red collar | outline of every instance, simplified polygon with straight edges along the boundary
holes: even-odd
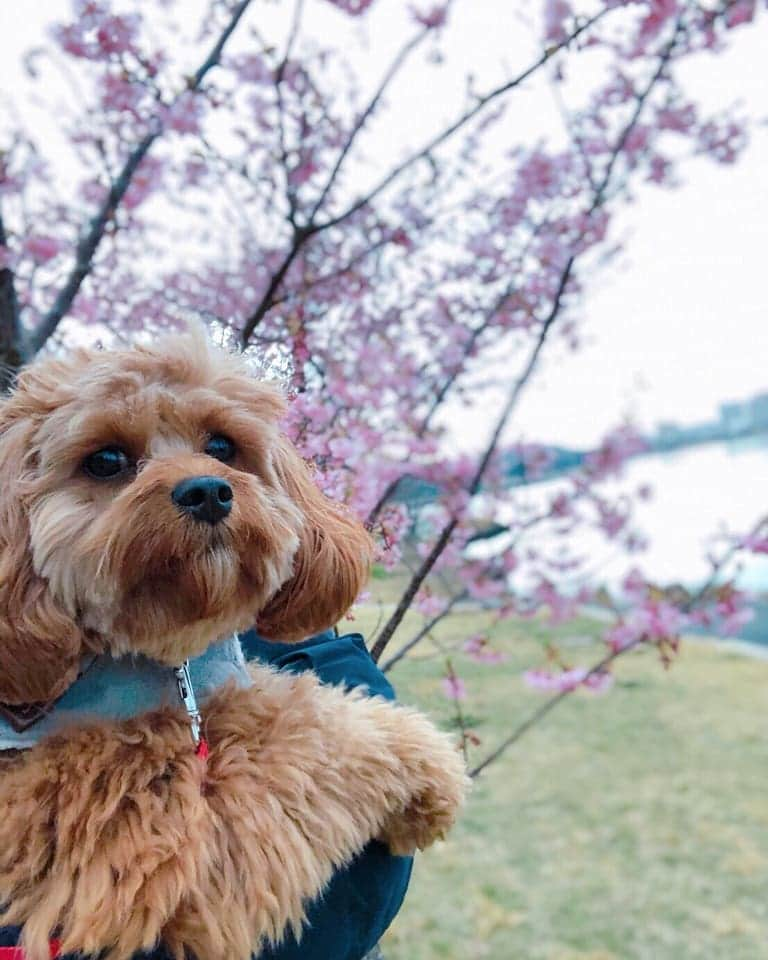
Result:
[[[18,946],[0,946],[0,960],[25,960],[25,954],[22,948]],[[51,960],[60,957],[61,945],[59,940],[51,940],[49,944]]]

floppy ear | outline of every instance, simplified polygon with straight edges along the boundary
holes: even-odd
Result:
[[[273,466],[285,491],[302,513],[305,520],[299,533],[300,543],[295,557],[292,578],[284,584],[259,615],[256,628],[268,639],[294,641],[307,638],[335,624],[349,609],[367,580],[373,553],[373,542],[361,523],[348,514],[344,507],[327,499],[314,484],[308,467],[288,441],[282,438],[278,441],[274,455]]]
[[[16,704],[51,700],[63,693],[77,675],[83,641],[81,630],[50,594],[46,582],[35,573],[32,563],[28,521],[21,493],[23,482],[34,477],[35,457],[32,447],[35,430],[35,418],[30,409],[32,398],[15,394],[0,403],[0,567],[0,703]]]

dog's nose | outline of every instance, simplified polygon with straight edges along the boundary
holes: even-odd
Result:
[[[207,476],[199,476],[186,479],[177,484],[171,494],[172,500],[182,512],[197,520],[214,525],[221,521],[230,513],[234,494],[229,483],[219,477]]]

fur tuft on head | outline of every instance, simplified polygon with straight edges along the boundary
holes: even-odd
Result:
[[[83,652],[104,649],[117,655],[138,652],[170,664],[198,654],[220,637],[256,623],[269,639],[298,640],[333,624],[346,612],[364,584],[371,558],[371,541],[361,525],[317,489],[304,462],[278,428],[286,404],[276,387],[253,379],[241,358],[214,348],[197,329],[144,346],[106,351],[82,350],[65,359],[41,359],[22,372],[13,393],[0,404],[0,630],[0,702],[18,703],[55,698],[74,680]],[[205,513],[206,482],[213,483],[223,500],[212,514]],[[179,485],[192,482],[192,494],[182,504]]]

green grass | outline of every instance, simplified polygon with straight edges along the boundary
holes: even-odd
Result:
[[[582,693],[572,696],[482,776],[452,837],[418,858],[408,900],[384,942],[386,960],[689,960],[758,960],[768,953],[768,663],[722,652],[702,642],[690,642],[670,670],[664,671],[652,650],[631,654],[618,663],[616,688],[605,696]],[[453,661],[469,687],[464,708],[482,742],[470,759],[478,759],[541,702],[543,695],[526,689],[519,676],[522,669],[541,660],[540,646],[549,635],[542,623],[504,625],[495,643],[510,655],[502,667],[482,667],[455,653]],[[443,656],[432,644],[391,672],[401,700],[424,707],[444,726],[452,724],[452,706],[441,693],[439,679]],[[600,652],[593,639],[600,629],[585,620],[557,634],[570,661],[590,663]],[[450,646],[483,626],[481,613],[454,614],[438,634],[440,644]],[[360,613],[358,627],[369,634],[378,614],[372,607]]]

